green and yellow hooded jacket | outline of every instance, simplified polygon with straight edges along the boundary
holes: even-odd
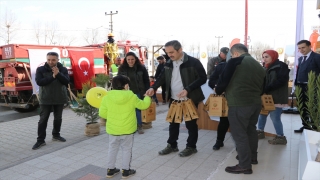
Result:
[[[143,100],[139,99],[132,91],[128,90],[111,90],[102,100],[101,105],[99,109],[99,116],[107,120],[106,123],[106,132],[111,135],[126,135],[134,133],[137,129],[137,122],[135,108],[142,110],[146,109],[150,106],[151,102],[151,98],[149,96],[145,96]]]

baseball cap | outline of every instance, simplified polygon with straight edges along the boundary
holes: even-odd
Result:
[[[225,53],[223,54],[227,55],[229,51],[229,48],[227,47],[222,47],[220,50],[220,52]]]

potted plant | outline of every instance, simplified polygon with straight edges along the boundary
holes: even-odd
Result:
[[[103,74],[97,74],[99,75],[95,75],[97,76],[92,78],[92,82],[96,83],[97,86],[102,87],[106,89],[110,89],[108,87],[110,86],[109,82],[110,78],[109,75]],[[101,126],[105,126],[106,124],[106,119],[100,117],[100,124]]]
[[[79,107],[77,108],[72,108],[73,111],[79,116],[84,116],[87,122],[86,124],[85,135],[88,136],[95,136],[100,134],[100,124],[96,122],[99,119],[98,112],[99,114],[98,109],[90,105],[87,101],[85,97],[86,93],[94,86],[89,82],[82,84],[82,92],[77,94],[78,99],[77,99],[79,103]]]
[[[303,107],[303,103],[301,102],[302,98],[302,90],[301,88],[297,86],[295,90],[295,93],[297,97],[297,107],[301,116],[302,119],[312,130],[320,132],[320,112],[319,114],[320,105],[319,100],[320,102],[320,76],[316,75],[315,73],[311,71],[308,75],[307,94],[308,100],[306,104],[307,108],[307,113],[310,119],[310,121],[303,119],[302,113]]]
[[[315,174],[309,172],[314,170],[307,165],[311,163],[313,168],[320,168],[320,164],[314,164],[314,161],[320,162],[320,149],[316,145],[317,142],[320,142],[320,115],[319,111],[320,107],[320,76],[311,71],[308,73],[308,77],[307,92],[306,91],[307,99],[306,105],[307,112],[309,119],[309,121],[305,119],[302,115],[303,110],[302,93],[303,93],[301,88],[297,86],[295,90],[296,97],[297,103],[297,107],[301,116],[302,120],[313,130],[310,131],[305,129],[303,133],[303,137],[300,144],[299,153],[299,157],[301,157],[299,161],[299,167],[305,168],[304,172],[300,172],[299,177],[311,175],[310,177]],[[316,151],[312,149],[316,146]]]

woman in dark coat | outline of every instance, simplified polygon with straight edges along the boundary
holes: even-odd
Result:
[[[139,59],[136,55],[136,54],[132,52],[128,52],[125,57],[123,63],[119,68],[118,71],[118,75],[123,75],[128,76],[130,80],[129,84],[130,90],[134,93],[141,99],[150,86],[149,76],[147,71],[144,65],[142,65]],[[136,108],[136,112],[138,127],[138,131],[139,135],[144,133],[142,127],[141,111],[137,109]]]
[[[268,50],[263,52],[262,56],[265,63],[266,73],[266,81],[264,89],[264,94],[272,95],[275,106],[275,110],[269,112],[272,121],[276,132],[276,138],[267,141],[271,144],[281,144],[283,145],[288,144],[283,132],[283,126],[281,120],[282,108],[288,105],[288,90],[289,72],[288,65],[283,62],[279,61],[278,56],[278,52],[273,50]],[[264,138],[264,129],[268,115],[264,115],[260,114],[258,121],[258,135],[259,139]]]

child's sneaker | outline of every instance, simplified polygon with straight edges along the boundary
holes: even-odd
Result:
[[[120,169],[115,168],[113,169],[108,169],[107,172],[107,176],[105,177],[110,178],[111,178],[116,175],[120,172]]]
[[[133,169],[125,170],[123,168],[122,173],[122,178],[124,179],[128,178],[132,176],[136,173],[136,170]]]

